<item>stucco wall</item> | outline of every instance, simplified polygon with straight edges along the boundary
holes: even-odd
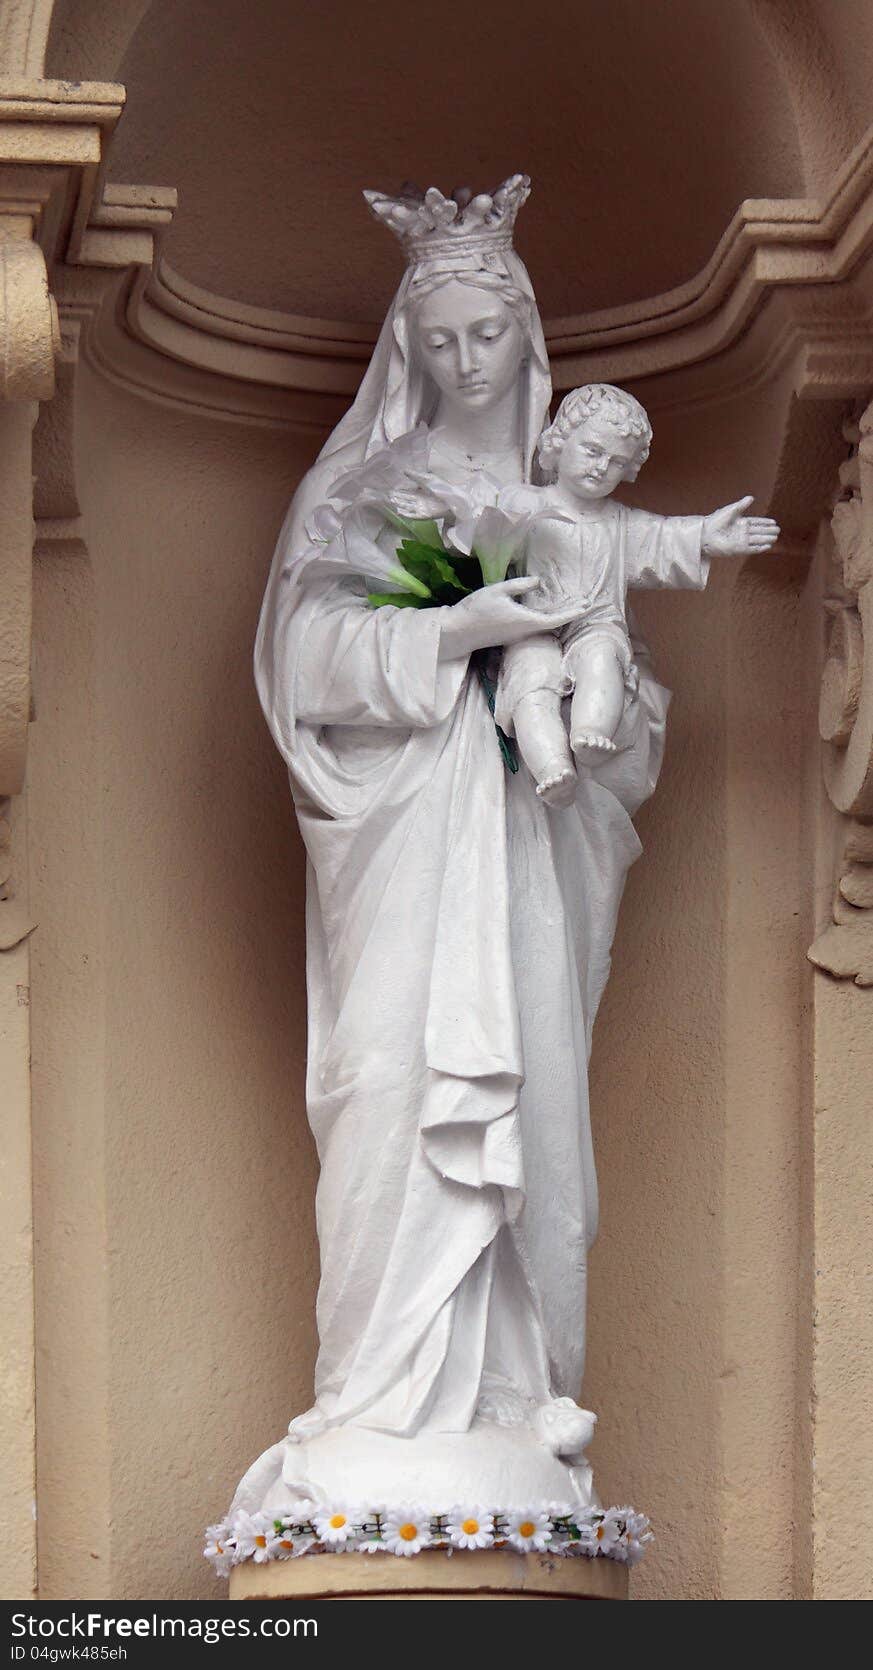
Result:
[[[307,459],[307,442],[283,434],[200,425],[94,383],[83,376],[79,438],[89,556],[40,564],[37,592],[37,709],[28,791],[34,828],[33,907],[43,925],[34,943],[33,1069],[36,1109],[37,1326],[41,1368],[38,1412],[42,1591],[44,1595],[193,1596],[211,1591],[199,1544],[203,1519],[222,1512],[241,1470],[309,1400],[314,1346],[314,1160],[301,1097],[305,1017],[301,857],[284,773],[260,718],[250,674],[252,638],[272,541],[293,483]]]
[[[288,496],[320,441],[316,430],[225,423],[126,394],[80,364],[73,422],[61,411],[42,489],[66,477],[65,441],[76,431],[73,498],[46,514],[84,517],[36,559],[35,717],[26,796],[13,808],[14,879],[39,929],[2,962],[0,1058],[14,1114],[5,1178],[14,1231],[0,1305],[16,1329],[0,1429],[9,1444],[17,1593],[31,1585],[32,1400],[27,1043],[32,1018],[39,1553],[43,1597],[191,1597],[220,1593],[198,1555],[203,1521],[221,1512],[241,1471],[309,1400],[315,1341],[314,1155],[304,1116],[303,862],[283,771],[258,712],[250,672],[252,638],[270,551]],[[638,611],[674,700],[660,794],[638,820],[646,854],[631,875],[595,1048],[591,1085],[604,1226],[592,1266],[589,1367],[583,1396],[602,1416],[592,1455],[604,1497],[633,1501],[653,1514],[659,1543],[632,1582],[643,1597],[869,1596],[873,1500],[869,1432],[870,996],[809,970],[804,951],[831,911],[836,819],[820,798],[815,712],[824,580],[803,559],[841,458],[839,374],[827,398],[811,373],[801,414],[776,366],[802,312],[804,285],[751,327],[731,376],[746,379],[744,396],[719,397],[725,358],[703,359],[677,389],[649,379],[657,440],[634,499],[658,509],[700,510],[753,490],[786,521],[792,550],[770,566],[720,567],[706,596],[645,597]],[[446,95],[439,4],[424,6],[414,42],[394,0],[367,24],[368,77],[351,0],[311,9],[229,0],[59,0],[46,64],[51,75],[122,77],[129,105],[109,154],[109,179],[177,184],[183,196],[165,247],[184,275],[245,301],[376,320],[397,278],[397,252],[361,214],[357,187],[408,172],[495,180],[520,164],[537,178],[519,233],[547,313],[630,300],[693,275],[747,194],[821,195],[867,125],[873,28],[863,0],[748,0],[729,9],[707,0],[580,6],[572,36],[525,15],[510,31],[495,0],[471,22]],[[38,71],[51,0],[0,9],[11,62]],[[30,448],[20,437],[15,500],[3,499],[13,538],[29,538]],[[839,281],[818,301],[822,341],[860,316]],[[100,286],[79,272],[64,324],[83,328]],[[526,127],[531,154],[517,155],[519,122],[539,78],[551,91]],[[154,355],[176,399],[206,390]],[[410,104],[384,95],[404,75],[416,88]]]
[[[318,437],[200,420],[140,402],[82,371],[77,432],[87,554],[40,562],[37,592],[37,710],[30,770],[35,912],[43,925],[33,943],[41,1570],[43,1595],[198,1596],[212,1591],[198,1552],[202,1521],[222,1511],[240,1472],[309,1401],[314,1344],[314,1157],[304,1115],[303,862],[282,768],[259,714],[250,674],[251,639],[276,527]],[[645,597],[639,609],[664,678],[676,689],[662,789],[639,823],[647,852],[631,878],[595,1054],[593,1092],[604,1228],[594,1259],[587,1400],[602,1413],[594,1457],[603,1492],[650,1509],[661,1533],[657,1551],[634,1580],[639,1595],[789,1594],[793,1479],[797,1093],[800,944],[794,778],[801,696],[791,688],[797,578],[781,569],[742,577],[725,564],[704,596]],[[738,437],[770,421],[765,400],[752,418],[739,404],[684,419],[664,415],[639,499],[678,511],[714,504],[755,483],[735,478]],[[766,1545],[730,1569],[730,1500],[741,1492]],[[69,1538],[55,1534],[74,1502],[85,1504]]]
[[[801,656],[798,598],[804,572],[784,558],[764,565],[717,563],[704,596],[647,594],[636,605],[664,681],[673,688],[665,766],[656,797],[637,819],[645,853],[630,877],[617,936],[613,974],[595,1034],[591,1101],[602,1198],[601,1235],[592,1260],[591,1345],[584,1399],[603,1414],[593,1454],[605,1496],[644,1499],[660,1533],[656,1557],[634,1574],[634,1593],[645,1598],[789,1597],[793,1586],[798,1197],[797,1154],[804,1111],[800,1084],[802,999],[811,982],[804,961],[799,754],[810,694],[796,678]],[[734,450],[749,423],[759,426],[763,457],[768,405],[733,402],[660,422],[644,491],[659,508],[705,506],[759,484],[738,476]]]

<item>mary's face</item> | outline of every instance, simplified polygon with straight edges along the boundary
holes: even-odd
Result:
[[[484,410],[499,402],[515,384],[526,352],[522,328],[505,302],[493,291],[452,280],[419,303],[413,319],[414,342],[421,362],[441,393],[441,410]]]

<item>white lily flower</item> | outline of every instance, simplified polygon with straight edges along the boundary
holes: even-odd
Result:
[[[392,534],[386,538],[387,549],[378,543],[373,526],[373,517],[366,507],[355,507],[345,520],[341,536],[346,566],[369,580],[378,581],[389,589],[410,593],[426,599],[431,595],[428,586],[408,572],[397,556],[396,542]]]
[[[305,530],[307,537],[314,546],[328,544],[341,530],[341,519],[334,505],[328,502],[317,506],[305,524]]]
[[[373,453],[361,463],[342,474],[334,484],[331,491],[332,498],[344,504],[358,503],[363,500],[371,502],[388,500],[393,492],[408,487],[410,474],[417,478],[427,472],[431,443],[431,433],[424,424],[418,427],[387,446]]]
[[[497,505],[501,489],[499,481],[485,471],[474,471],[466,478],[463,487],[431,474],[419,483],[418,497],[407,499],[406,504],[411,510],[413,503],[419,515],[428,515],[441,523],[446,544],[464,555],[471,554],[475,527],[482,512]],[[398,496],[394,494],[394,502],[400,507]]]
[[[346,511],[339,520],[338,530],[326,544],[311,546],[295,569],[298,579],[308,585],[317,579],[359,577],[381,590],[410,594],[427,600],[431,594],[429,588],[407,571],[397,557],[397,538],[387,528],[384,508],[360,504]],[[378,542],[381,536],[386,545]]]
[[[497,506],[484,508],[476,521],[472,537],[472,550],[478,559],[486,585],[504,580],[510,565],[522,554],[525,542],[534,518],[530,516],[512,517]]]

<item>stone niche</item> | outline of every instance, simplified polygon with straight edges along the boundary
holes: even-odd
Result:
[[[2,213],[45,297],[39,351],[6,393],[3,486],[12,509],[0,550],[21,599],[9,709],[27,777],[8,778],[7,948],[0,955],[22,1246],[35,1246],[6,1287],[20,1383],[13,1399],[19,1598],[38,1576],[42,1598],[211,1598],[220,1594],[200,1556],[202,1523],[222,1512],[241,1469],[307,1404],[315,1344],[314,1154],[305,1118],[304,864],[281,767],[258,711],[250,670],[255,622],[274,539],[290,494],[356,387],[397,276],[396,255],[365,214],[359,190],[408,178],[489,185],[523,167],[535,182],[520,241],[543,307],[557,391],[600,377],[629,386],[651,410],[657,442],[634,503],[680,512],[751,494],[786,530],[778,557],[719,570],[703,596],[642,597],[637,614],[673,700],[661,792],[638,819],[645,855],[631,874],[595,1042],[592,1093],[603,1222],[593,1261],[586,1403],[602,1413],[593,1456],[602,1493],[648,1511],[658,1542],[630,1580],[637,1598],[859,1598],[869,1538],[870,1423],[844,1394],[868,1374],[873,1345],[862,1299],[871,997],[852,966],[812,968],[805,951],[832,923],[834,886],[854,866],[847,906],[863,912],[869,803],[833,804],[820,787],[818,683],[833,582],[831,508],[863,494],[863,414],[872,390],[873,21],[861,0],[740,0],[734,5],[583,0],[559,19],[489,0],[461,22],[445,0],[409,5],[289,7],[284,0],[27,0],[4,13]],[[825,747],[844,750],[868,708],[851,697]],[[838,603],[862,619],[857,563]],[[27,1515],[36,1458],[39,1546]],[[33,601],[33,694],[23,690]],[[27,584],[32,511],[37,516],[32,598]],[[22,1323],[33,1282],[35,1343]]]

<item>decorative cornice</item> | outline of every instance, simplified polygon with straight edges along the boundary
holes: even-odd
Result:
[[[23,784],[30,707],[30,656],[34,462],[40,475],[37,493],[65,543],[74,537],[77,508],[72,473],[72,371],[77,353],[74,331],[63,341],[57,306],[50,289],[50,274],[90,269],[91,281],[96,270],[154,264],[157,236],[172,214],[176,193],[102,185],[107,148],[124,103],[124,89],[113,84],[2,78],[0,85],[0,481],[4,514],[0,528],[0,591],[4,600],[0,625],[0,794],[16,794]],[[32,434],[40,401],[51,415],[41,429],[53,429],[54,446],[42,448]],[[14,918],[8,903],[3,914],[7,935]],[[20,32],[14,37],[21,51],[28,43]],[[64,414],[69,422],[66,435],[60,433]],[[50,405],[59,386],[64,398]]]
[[[552,321],[548,328],[549,350],[559,360],[585,355],[586,377],[595,375],[588,362],[591,354],[609,354],[609,366],[616,376],[631,379],[652,375],[722,353],[730,347],[770,290],[786,285],[829,284],[841,281],[873,246],[873,126],[839,169],[824,199],[748,199],[742,203],[704,268],[688,282],[650,300],[614,309]]]
[[[816,384],[817,318],[822,317],[829,371],[834,364],[831,337],[842,334],[846,363],[856,367],[861,353],[873,364],[873,171],[873,127],[840,170],[823,200],[747,200],[739,209],[706,266],[694,278],[664,294],[628,306],[551,320],[545,326],[556,389],[563,390],[590,379],[632,382],[657,377],[667,403],[693,401],[703,365],[708,399],[762,375],[761,342],[757,342],[752,367],[743,346],[757,318],[779,298],[794,298],[771,323],[762,357],[770,366],[779,353],[796,351],[802,359],[800,382]],[[164,359],[161,398],[189,401],[183,366],[216,379],[214,409],[235,415],[234,387],[240,391],[238,416],[245,420],[282,421],[281,395],[317,395],[337,403],[354,395],[376,339],[376,327],[298,316],[254,307],[212,294],[181,276],[160,258],[150,272],[143,263],[115,320],[118,333]],[[104,327],[100,349],[101,363],[125,379],[125,351]],[[855,293],[837,324],[828,314],[826,296],[836,288]],[[141,385],[145,380],[141,355],[137,363]],[[260,411],[257,391],[265,391]]]

